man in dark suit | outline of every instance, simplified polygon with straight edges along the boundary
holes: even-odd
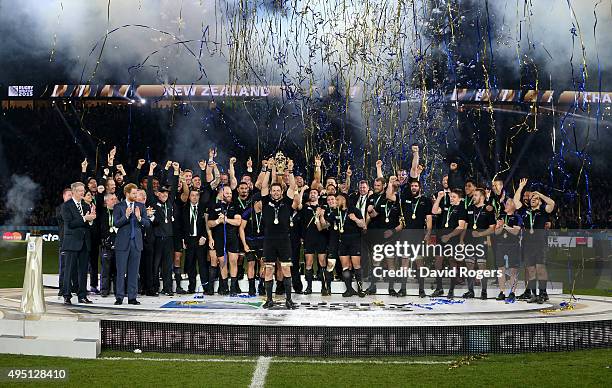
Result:
[[[63,204],[61,213],[64,223],[63,228],[64,234],[62,244],[62,249],[66,254],[65,258],[66,260],[64,270],[64,304],[71,305],[71,289],[69,280],[75,266],[77,267],[78,287],[78,303],[92,303],[87,297],[87,276],[89,253],[91,246],[91,234],[90,230],[93,222],[96,218],[95,208],[92,208],[82,200],[85,193],[85,185],[81,182],[76,182],[71,185],[72,199],[67,201]]]
[[[113,213],[113,209],[117,202],[117,197],[115,193],[107,192],[104,196],[104,206],[99,211],[101,247],[101,263],[100,296],[107,297],[111,290],[111,282],[114,286],[112,289],[116,291],[116,264],[114,247],[117,229],[114,225]]]
[[[126,272],[128,284],[127,288],[128,302],[130,304],[137,305],[141,303],[136,300],[138,285],[138,277],[141,253],[143,249],[143,238],[142,229],[148,226],[150,223],[145,207],[142,203],[136,202],[138,190],[135,184],[129,183],[124,188],[125,200],[114,206],[113,211],[114,226],[118,228],[115,240],[115,251],[117,270],[117,288],[115,305],[122,305],[126,292],[125,282]]]
[[[62,192],[62,196],[63,202],[56,207],[55,215],[58,228],[59,244],[59,285],[58,296],[63,296],[63,279],[65,263],[65,252],[62,250],[61,243],[63,239],[63,225],[64,223],[61,215],[63,204],[68,201],[72,199],[72,193],[70,187],[66,187]],[[76,289],[78,282],[77,276],[76,267],[73,267],[73,274],[71,280],[72,284],[71,287],[72,291]]]
[[[188,274],[189,284],[187,293],[194,293],[196,285],[196,263],[198,268],[203,289],[207,284],[209,275],[208,264],[206,257],[206,239],[207,233],[204,219],[204,215],[206,211],[206,206],[200,203],[200,192],[196,189],[192,188],[189,193],[189,202],[183,206],[182,223],[182,230],[183,244],[185,247],[185,266],[184,271]]]
[[[140,277],[139,290],[141,295],[145,294],[148,296],[159,296],[158,290],[154,290],[153,285],[154,246],[155,240],[152,224],[151,222],[149,225],[142,229],[143,235],[143,250],[141,254],[141,258],[139,270]],[[146,206],[147,200],[147,191],[139,188],[136,200]],[[146,207],[147,215],[150,221],[154,213],[152,207]]]
[[[170,178],[171,187],[161,186],[157,191],[153,186],[147,185],[147,202],[153,209],[154,214],[151,219],[153,227],[153,232],[155,236],[154,251],[153,282],[153,289],[157,292],[160,286],[159,277],[160,269],[163,281],[162,294],[169,296],[173,295],[172,275],[174,243],[174,229],[175,219],[173,202],[179,176],[179,164],[176,162],[167,162],[166,169],[173,166],[173,174]],[[148,182],[152,182],[154,171],[157,165],[156,162],[151,162],[149,166],[149,171]],[[180,236],[180,231],[176,231]]]

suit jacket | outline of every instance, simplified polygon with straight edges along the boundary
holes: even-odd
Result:
[[[188,237],[192,235],[191,220],[191,203],[189,202],[183,206],[182,213],[182,238],[185,239],[185,243],[188,245],[189,241]],[[206,207],[199,203],[198,202],[197,216],[196,221],[197,237],[206,237],[207,235],[205,226],[204,215],[206,212]]]
[[[125,200],[116,204],[113,209],[113,219],[114,226],[118,228],[117,234],[115,240],[115,251],[127,251],[129,247],[131,232],[131,223],[130,218],[134,217],[136,226],[135,237],[135,242],[136,248],[141,252],[143,248],[143,235],[142,230],[150,225],[150,221],[146,213],[146,209],[143,204],[136,202],[134,205],[140,209],[141,216],[141,220],[139,223],[133,212],[129,219],[126,217],[127,203]]]
[[[80,251],[85,244],[87,250],[91,250],[91,225],[83,220],[83,216],[79,212],[74,200],[69,200],[62,205],[61,216],[64,223],[63,228],[62,251]],[[89,205],[86,204],[85,201],[81,201],[81,204],[84,215],[91,210]]]

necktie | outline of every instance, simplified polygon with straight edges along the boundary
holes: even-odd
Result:
[[[129,205],[132,210],[132,214],[130,216],[130,227],[131,225],[130,232],[130,239],[133,240],[135,239],[136,233],[136,228],[135,217],[133,212],[134,208],[134,204],[132,203]]]
[[[82,217],[83,215],[83,210],[80,202],[76,202],[76,205],[79,212]]]
[[[192,206],[191,213],[191,222],[190,224],[192,232],[192,235],[197,235],[196,227],[195,227],[197,211],[197,207],[196,206]]]
[[[363,217],[364,216],[365,216],[364,206],[366,202],[365,200],[365,196],[361,196],[359,202],[359,209]]]

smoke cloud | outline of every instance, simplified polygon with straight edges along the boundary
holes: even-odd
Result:
[[[40,186],[29,177],[21,175],[12,175],[10,182],[11,186],[7,192],[5,206],[11,216],[6,225],[25,225],[36,204],[40,198]]]

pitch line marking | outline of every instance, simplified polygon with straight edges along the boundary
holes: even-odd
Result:
[[[24,259],[28,256],[21,256],[23,257],[19,257],[11,258],[3,260],[5,262],[12,261],[21,260],[19,259]]]
[[[265,381],[271,361],[272,361],[272,357],[262,357],[264,356],[258,358],[255,370],[251,381],[250,388],[263,388],[265,384]]]
[[[280,359],[276,358],[270,360],[270,363],[298,363],[321,364],[386,364],[417,365],[429,365],[450,364],[454,361],[429,361],[425,360],[421,361],[381,360],[362,360],[358,359],[336,360],[295,359]],[[97,360],[106,360],[110,361],[117,360],[146,361],[169,362],[208,362],[231,363],[247,362],[249,363],[258,362],[259,359],[252,359],[247,358],[243,359],[217,359],[213,358],[209,359],[203,358],[194,359],[184,358],[162,358],[140,357],[101,357]]]

